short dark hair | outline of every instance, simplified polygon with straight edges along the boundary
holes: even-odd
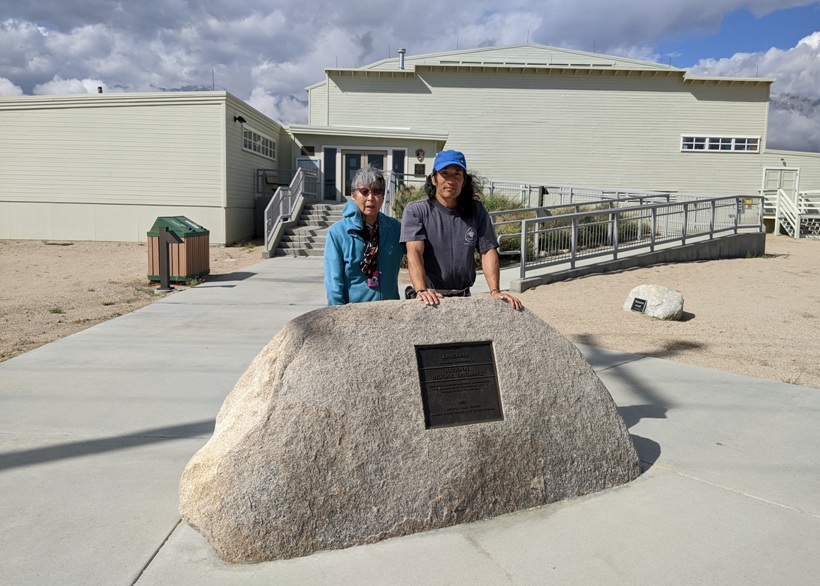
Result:
[[[461,216],[467,218],[472,217],[475,208],[474,201],[479,199],[475,189],[475,180],[473,175],[465,171],[464,174],[464,182],[461,192],[458,197],[456,206]],[[426,177],[424,189],[427,195],[429,203],[432,207],[432,203],[435,199],[436,189],[432,182],[432,176],[439,173],[434,171]]]

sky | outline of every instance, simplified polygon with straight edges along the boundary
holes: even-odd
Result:
[[[820,0],[477,0],[446,4],[405,0],[128,0],[0,0],[0,96],[43,95],[126,91],[226,90],[281,123],[307,123],[307,86],[323,80],[326,67],[358,67],[393,56],[401,46],[411,55],[470,48],[528,43],[621,56],[669,64],[698,75],[775,78],[770,101],[768,148],[820,152]]]

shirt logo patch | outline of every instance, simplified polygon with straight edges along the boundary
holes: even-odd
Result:
[[[465,240],[467,244],[474,245],[477,241],[477,237],[475,229],[470,226],[465,233]]]

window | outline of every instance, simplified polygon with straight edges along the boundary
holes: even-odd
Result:
[[[243,130],[243,149],[250,151],[267,158],[274,160],[276,159],[276,144],[274,140],[244,125]]]
[[[681,139],[681,151],[708,151],[731,152],[759,152],[759,138],[755,137],[741,137],[689,136],[683,135]]]

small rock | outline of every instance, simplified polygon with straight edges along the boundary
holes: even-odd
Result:
[[[647,284],[638,286],[631,290],[623,306],[624,311],[639,312],[658,319],[667,320],[680,320],[683,314],[684,300],[681,293],[660,285]],[[636,307],[644,304],[640,302],[646,303],[642,311]]]

